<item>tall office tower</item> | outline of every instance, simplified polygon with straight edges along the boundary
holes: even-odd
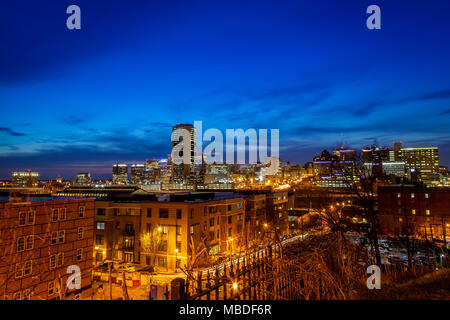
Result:
[[[418,180],[430,185],[439,183],[439,152],[438,147],[412,147],[410,148],[401,148],[399,152],[400,157],[403,162],[405,162],[405,167],[408,174],[412,177],[417,177]]]
[[[88,186],[89,185],[92,183],[91,174],[89,173],[78,173],[76,177],[76,182],[74,182],[78,185]]]
[[[13,186],[22,187],[30,187],[37,186],[38,182],[39,173],[37,172],[33,172],[30,170],[28,170],[24,172],[13,172],[12,175],[12,184]]]
[[[196,150],[196,131],[194,126],[187,124],[179,124],[173,127],[172,136],[172,182],[177,183],[187,183],[191,181],[195,178],[196,174],[195,152]],[[188,153],[183,152],[187,145]]]
[[[159,168],[159,163],[160,159],[150,158],[151,159],[146,159],[146,168],[147,170],[151,170]]]
[[[145,176],[146,167],[143,163],[140,163],[136,164],[132,164],[131,167],[131,183],[134,184],[140,184],[144,182]]]
[[[126,164],[114,164],[113,167],[112,180],[114,184],[128,184],[128,165]]]
[[[394,142],[393,145],[394,157],[394,161],[400,161],[400,151],[402,148],[402,142]]]

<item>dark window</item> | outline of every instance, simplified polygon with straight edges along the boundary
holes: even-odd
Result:
[[[106,211],[105,208],[98,208],[97,211],[97,215],[100,216],[104,216],[106,215]]]
[[[125,228],[125,232],[130,234],[134,233],[134,225],[132,224],[126,224]]]
[[[176,214],[177,219],[182,219],[182,210],[181,209],[177,209]]]
[[[211,218],[209,222],[211,222],[209,224],[210,226],[214,226],[214,218]]]
[[[146,216],[149,218],[153,217],[152,216],[152,208],[147,208],[147,211]]]
[[[168,218],[169,216],[169,209],[165,208],[160,208],[159,211],[159,218]]]
[[[194,208],[191,208],[190,214],[191,220],[193,218],[194,212]]]
[[[228,223],[231,224],[232,222],[232,216],[228,216]]]
[[[101,245],[105,244],[104,243],[104,236],[102,235],[96,235],[96,244]]]
[[[228,211],[231,211],[231,205],[228,205]]]

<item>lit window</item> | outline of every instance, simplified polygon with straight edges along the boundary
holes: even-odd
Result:
[[[414,209],[412,209],[412,214],[415,215],[416,214],[416,210]]]
[[[100,230],[104,230],[105,228],[105,222],[97,222],[97,229]]]
[[[415,197],[414,193],[411,193],[411,198],[414,198]]]
[[[429,197],[428,193],[426,193],[425,196],[426,199],[430,198]]]
[[[22,298],[21,292],[20,291],[15,293],[14,292],[13,299],[14,300],[21,300]]]
[[[428,209],[426,209],[426,215],[430,215],[430,210]]]

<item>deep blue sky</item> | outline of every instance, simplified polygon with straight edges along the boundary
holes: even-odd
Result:
[[[1,0],[0,7],[0,179],[10,178],[11,170],[38,169],[42,177],[53,178],[59,175],[71,179],[76,172],[92,172],[95,177],[110,177],[112,164],[117,161],[142,161],[148,157],[162,157],[170,153],[170,135],[172,125],[202,120],[204,128],[280,128],[281,159],[304,164],[322,150],[344,143],[355,148],[370,144],[376,139],[383,146],[398,140],[409,146],[435,145],[440,147],[441,164],[450,164],[450,1],[373,0],[319,1],[210,0],[200,1],[77,0],[33,1]],[[80,5],[82,13],[82,30],[72,32],[66,28],[66,7],[71,4]],[[382,30],[369,31],[366,27],[366,7],[372,4],[380,5],[382,15]]]

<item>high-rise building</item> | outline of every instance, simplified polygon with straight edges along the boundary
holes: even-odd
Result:
[[[126,164],[114,164],[113,167],[112,180],[114,184],[128,184],[128,165]]]
[[[13,186],[22,187],[32,187],[37,186],[38,182],[39,173],[37,172],[33,172],[30,170],[28,170],[24,172],[13,172],[12,175],[12,184]]]
[[[196,132],[195,127],[189,124],[179,124],[173,127],[172,136],[172,182],[177,183],[187,183],[195,180],[196,172],[195,154],[196,148]],[[185,154],[184,150],[187,146],[189,151]]]
[[[411,178],[416,177],[418,181],[422,181],[426,184],[430,185],[439,183],[439,152],[438,147],[412,147],[410,148],[401,148],[399,152],[400,159],[405,163],[407,173]]]
[[[76,182],[75,182],[77,185],[86,186],[90,185],[92,183],[91,174],[89,173],[78,173],[76,177]]]
[[[146,159],[146,168],[147,170],[151,170],[159,168],[159,163],[160,159],[152,158],[148,158],[150,159]]]
[[[132,164],[131,167],[131,183],[134,184],[140,184],[144,182],[146,169],[145,170],[145,166],[143,163],[139,163],[137,164]]]

